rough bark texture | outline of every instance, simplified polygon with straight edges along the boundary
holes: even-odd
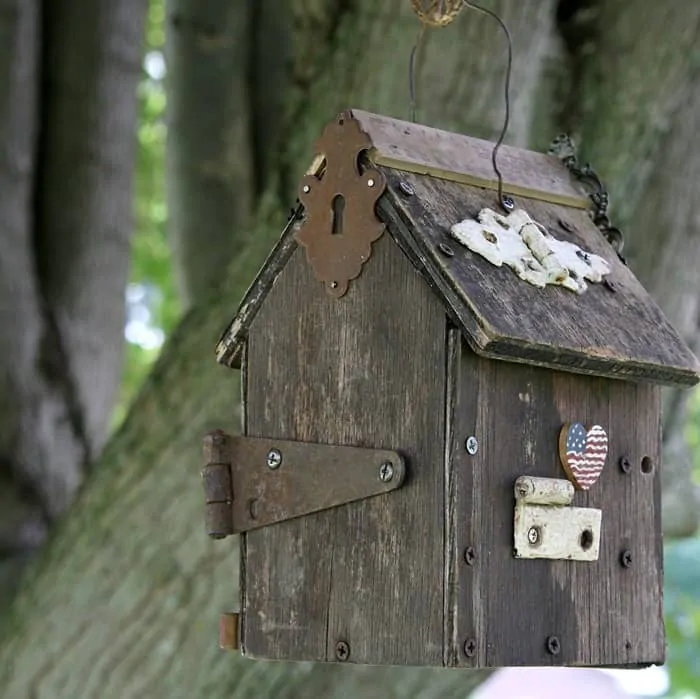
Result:
[[[306,166],[322,124],[344,106],[355,106],[400,117],[408,115],[407,58],[418,29],[407,0],[289,0],[290,61],[271,61],[269,85],[288,83],[282,119],[269,135],[280,146],[273,157],[260,155],[260,144],[253,149],[254,191],[267,190],[246,247],[229,267],[216,294],[202,297],[174,334],[123,428],[113,439],[74,508],[32,570],[10,614],[1,621],[0,684],[8,698],[119,697],[280,696],[464,696],[481,675],[464,672],[254,663],[220,652],[216,646],[218,612],[237,606],[237,546],[205,540],[199,477],[201,436],[214,426],[235,432],[239,425],[237,375],[214,364],[214,343],[277,234],[296,179]],[[512,143],[542,145],[564,125],[583,135],[584,147],[615,193],[617,219],[627,230],[632,266],[690,342],[697,338],[697,285],[692,275],[697,266],[698,196],[692,185],[700,156],[691,121],[697,119],[693,65],[687,50],[698,38],[698,8],[691,2],[668,9],[656,0],[543,1],[490,3],[502,13],[515,38]],[[487,17],[467,11],[451,27],[427,34],[417,64],[419,119],[431,125],[493,137],[500,126],[504,58],[502,37]],[[181,234],[203,246],[210,233],[222,241],[232,230],[228,202],[205,225],[193,216]],[[666,424],[667,442],[681,433],[682,402],[670,398]],[[253,101],[252,121],[271,117],[255,111],[268,103],[261,92]],[[677,279],[687,280],[683,302],[677,302]],[[218,0],[219,16],[224,17],[231,3]],[[671,533],[688,531],[694,523],[690,518]],[[17,248],[28,243],[17,235]]]
[[[69,505],[91,462],[103,445],[121,369],[124,317],[124,291],[128,268],[132,199],[133,146],[136,118],[135,87],[139,72],[144,0],[46,3],[35,0],[5,0],[0,7],[0,31],[3,39],[0,60],[0,117],[3,129],[0,162],[0,239],[0,481],[2,488],[0,519],[0,594],[6,594],[23,560],[45,537],[48,525]]]

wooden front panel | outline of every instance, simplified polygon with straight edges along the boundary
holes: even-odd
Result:
[[[453,424],[448,468],[448,510],[452,512],[453,593],[446,618],[452,637],[450,663],[468,666],[559,665],[616,665],[659,662],[664,658],[659,462],[660,434],[658,389],[648,385],[580,376],[480,358],[471,352],[463,342],[457,342],[450,364],[457,392],[450,408]],[[610,450],[601,478],[588,492],[576,491],[573,505],[602,509],[601,549],[598,562],[527,560],[513,558],[514,482],[519,475],[566,478],[558,456],[558,433],[565,422],[601,425],[608,431]],[[478,437],[478,453],[470,457],[463,445],[467,435]],[[547,639],[556,636],[561,650],[555,656],[547,650]],[[631,460],[632,472],[626,475],[617,464],[625,454]],[[642,473],[641,461],[647,455],[655,466],[651,474]],[[627,549],[631,554],[631,568],[621,565],[621,553]],[[474,639],[474,656],[464,654],[464,641]],[[471,566],[462,555],[467,546],[475,550]]]
[[[384,664],[443,664],[444,505],[443,500],[445,361],[445,313],[436,298],[386,233],[372,248],[372,256],[342,299],[332,299],[315,279],[302,250],[297,250],[278,278],[251,329],[247,357],[247,435],[392,449],[407,457],[408,480],[398,491],[245,534],[242,544],[243,650],[248,656],[286,659],[335,660],[339,640],[349,645],[349,662]],[[343,478],[343,474],[329,473],[328,478]]]

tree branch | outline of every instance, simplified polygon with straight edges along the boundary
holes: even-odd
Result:
[[[209,0],[205,3],[194,0],[170,0],[168,4],[166,43],[168,74],[167,196],[169,215],[169,234],[172,242],[179,288],[184,307],[188,307],[208,294],[216,279],[220,279],[233,255],[240,247],[252,212],[256,190],[256,164],[254,160],[252,113],[249,79],[253,20],[252,1]]]

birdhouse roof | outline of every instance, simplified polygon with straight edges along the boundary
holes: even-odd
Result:
[[[538,365],[564,371],[666,384],[693,385],[699,380],[700,364],[644,288],[602,235],[591,218],[591,198],[557,157],[506,146],[499,151],[499,166],[504,176],[504,190],[515,202],[511,213],[500,208],[491,158],[493,143],[360,111],[345,111],[344,120],[354,123],[368,140],[362,163],[387,183],[375,205],[376,216],[440,299],[446,311],[476,353],[490,358]],[[283,267],[296,250],[304,211],[300,206],[301,220],[292,219],[246,294],[237,314],[217,344],[218,361],[238,367],[250,324]],[[324,154],[318,151],[306,176],[323,178]],[[346,292],[351,299],[353,284],[361,283],[361,270]],[[342,133],[335,145],[343,149]],[[564,267],[563,278],[556,270]]]

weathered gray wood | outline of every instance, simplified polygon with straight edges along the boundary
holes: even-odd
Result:
[[[457,390],[450,470],[454,478],[455,548],[453,575],[458,593],[454,610],[457,616],[455,658],[464,666],[538,665],[617,665],[659,662],[664,658],[664,636],[661,603],[661,543],[659,513],[659,389],[653,386],[561,373],[477,357],[464,342],[456,380]],[[603,514],[600,559],[596,562],[525,560],[513,558],[513,484],[520,475],[566,478],[558,457],[558,435],[562,424],[573,421],[604,426],[608,432],[611,450],[601,478],[588,492],[576,491],[574,506],[600,508]],[[464,439],[471,434],[478,438],[479,451],[472,457],[464,449]],[[546,640],[556,635],[562,648],[557,656],[547,652]],[[642,457],[649,456],[657,466],[652,474],[641,473]],[[464,656],[463,643],[473,637],[477,651],[471,659]],[[626,475],[617,464],[621,456],[629,456],[633,470]],[[475,548],[473,565],[467,565],[462,554],[467,545]],[[631,551],[632,567],[624,568],[619,560],[623,550]]]
[[[298,207],[293,210],[289,221],[277,242],[270,252],[257,276],[247,290],[240,304],[236,314],[223,333],[216,347],[216,353],[217,361],[232,368],[241,368],[243,351],[249,328],[278,275],[291,256],[297,246],[294,235],[298,227],[302,209]]]
[[[628,268],[621,263],[584,211],[529,199],[517,199],[516,203],[560,239],[571,241],[609,261],[613,269],[607,278],[615,284],[615,293],[600,284],[591,284],[584,294],[578,295],[560,287],[540,289],[520,280],[509,267],[498,268],[449,237],[450,226],[464,219],[475,216],[483,207],[497,208],[495,193],[483,189],[384,168],[388,187],[379,208],[397,238],[402,238],[423,262],[424,270],[474,349],[481,355],[578,372],[662,383],[692,385],[698,381],[699,363]],[[397,187],[402,180],[414,187],[415,195],[406,197]],[[446,244],[455,252],[453,257],[439,251],[439,244]],[[560,218],[575,230],[569,232],[559,223]]]
[[[488,141],[354,109],[351,112],[374,143],[369,155],[373,163],[395,169],[497,190],[497,179],[493,169],[491,157],[494,143]],[[551,156],[503,144],[498,155],[504,178],[504,191],[511,194],[531,197],[585,209],[589,207],[590,201],[580,185],[574,182],[570,174],[560,161]]]
[[[337,641],[346,641],[350,649],[349,662],[441,665],[443,661],[444,489],[445,317],[443,306],[386,234],[372,247],[372,255],[346,297],[336,300],[328,296],[298,248],[284,268],[251,326],[248,345],[247,434],[399,450],[407,460],[408,481],[396,492],[248,533],[245,538],[244,653],[260,657],[334,660]]]

